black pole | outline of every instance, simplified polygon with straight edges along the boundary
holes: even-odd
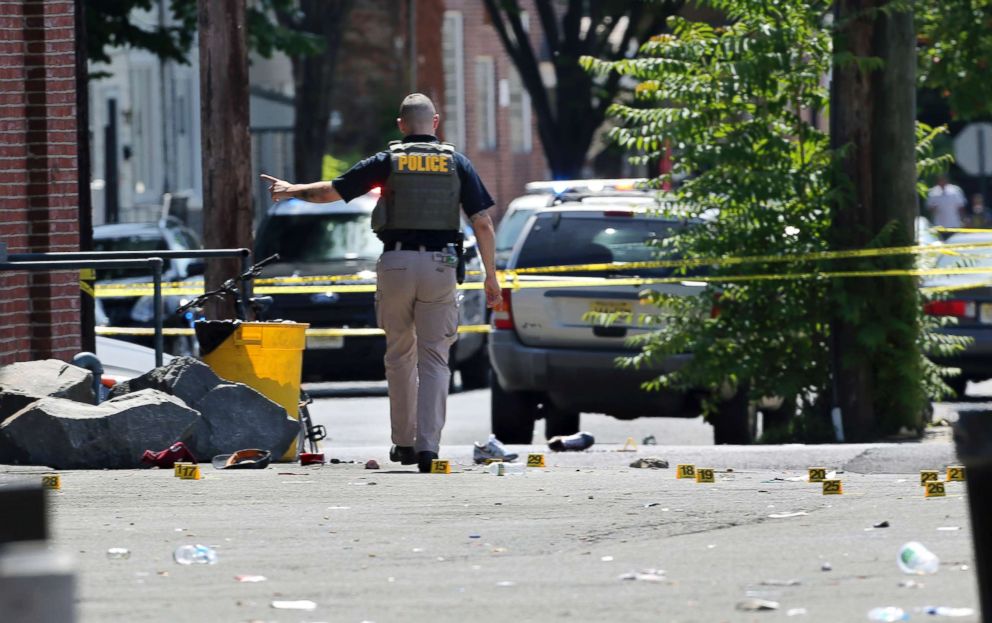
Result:
[[[104,159],[105,223],[117,223],[119,218],[119,189],[117,131],[117,100],[110,97],[107,101],[108,123],[104,129]]]
[[[163,261],[161,258],[152,258],[152,271],[154,292],[153,297],[155,335],[154,333],[155,366],[159,367],[163,365],[164,339],[163,338],[163,324],[164,312],[161,288]]]
[[[251,297],[252,279],[246,277],[241,280],[241,295],[240,299],[237,303],[239,310],[240,318],[246,321],[250,319],[247,317],[248,301]],[[251,266],[252,262],[251,255],[242,256],[241,265],[241,270],[242,276],[246,274]]]
[[[8,261],[17,262],[50,261],[123,260],[146,260],[154,258],[169,259],[202,259],[235,257],[250,258],[251,252],[247,249],[221,249],[136,251],[108,251],[74,252],[24,253],[14,253],[8,255]]]

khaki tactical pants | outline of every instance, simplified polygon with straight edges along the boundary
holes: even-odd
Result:
[[[446,414],[446,403],[451,373],[448,364],[449,351],[457,336],[458,314],[456,295],[456,273],[449,257],[439,252],[419,251],[387,251],[380,256],[377,265],[376,311],[379,327],[386,332],[385,368],[390,404],[392,443],[401,446],[413,446],[416,451],[438,451]]]

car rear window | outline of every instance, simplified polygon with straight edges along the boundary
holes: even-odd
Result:
[[[648,245],[648,241],[665,238],[675,233],[681,224],[671,220],[643,215],[627,216],[606,216],[602,213],[574,215],[553,212],[538,215],[521,248],[516,267],[521,268],[547,266],[650,261],[658,259],[657,249]],[[639,274],[654,274],[669,273],[670,269],[656,269],[651,271],[641,270]]]
[[[382,250],[382,244],[371,230],[371,214],[291,214],[271,216],[265,223],[259,232],[256,257],[267,257],[278,252],[282,262],[322,262],[377,258]]]

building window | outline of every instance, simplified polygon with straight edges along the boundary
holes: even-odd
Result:
[[[492,150],[496,148],[496,87],[495,64],[493,57],[481,56],[476,58],[475,65],[476,109],[476,126],[477,146],[478,150]]]
[[[532,149],[532,110],[529,92],[525,89],[519,74],[516,68],[511,68],[509,79],[510,121],[510,134],[511,150],[516,153],[530,153]]]
[[[464,148],[465,140],[465,90],[463,16],[460,11],[445,11],[442,29],[442,58],[444,77],[444,96],[442,120],[444,139],[460,148]]]

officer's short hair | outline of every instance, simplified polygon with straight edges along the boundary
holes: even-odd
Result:
[[[435,106],[429,97],[420,93],[412,93],[404,98],[400,107],[399,116],[405,123],[413,125],[422,125],[431,123],[436,112]]]

